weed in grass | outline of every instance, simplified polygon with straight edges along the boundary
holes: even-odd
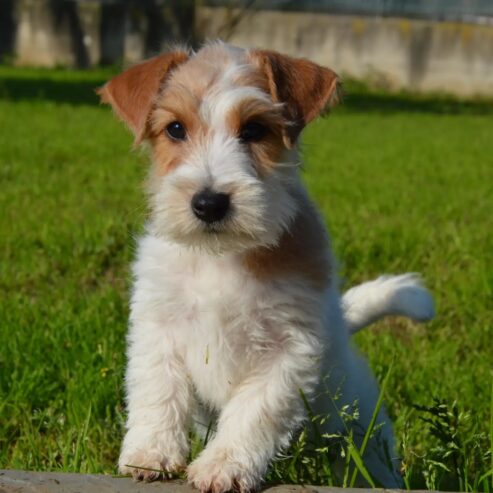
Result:
[[[450,404],[435,398],[432,406],[413,405],[420,413],[420,419],[427,424],[429,433],[435,440],[433,444],[422,459],[421,469],[428,489],[435,490],[439,488],[461,491],[489,491],[489,483],[491,471],[481,474],[481,470],[487,470],[491,457],[491,450],[488,446],[489,438],[487,434],[475,429],[470,412],[459,411],[457,401]]]

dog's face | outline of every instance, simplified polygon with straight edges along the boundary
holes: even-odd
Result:
[[[100,91],[104,102],[108,102],[135,133],[137,141],[146,140],[151,144],[154,165],[150,181],[151,203],[151,226],[156,233],[178,243],[215,252],[240,251],[254,247],[275,245],[297,213],[296,189],[298,160],[295,143],[304,126],[336,101],[338,84],[336,75],[331,71],[307,61],[294,59],[266,51],[246,51],[220,43],[207,45],[192,56],[183,51],[170,52],[133,67],[110,81]]]

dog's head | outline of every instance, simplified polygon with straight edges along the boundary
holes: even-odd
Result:
[[[205,248],[213,252],[240,251],[253,247],[275,245],[297,213],[298,203],[296,199],[298,157],[295,144],[304,126],[335,103],[338,97],[338,79],[335,73],[306,60],[287,57],[271,51],[243,50],[219,42],[207,45],[194,54],[181,50],[166,53],[131,68],[111,80],[100,89],[100,95],[130,127],[139,143],[144,139],[151,144],[154,165],[150,180],[151,202],[151,226],[157,234],[186,245]]]

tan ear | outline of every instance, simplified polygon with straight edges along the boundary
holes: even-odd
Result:
[[[188,54],[184,51],[175,51],[160,55],[133,66],[121,74],[113,78],[97,90],[102,102],[110,104],[117,115],[128,125],[135,135],[137,143],[141,140],[145,133],[147,121],[154,100],[162,83],[171,70],[188,59]]]
[[[253,60],[265,74],[273,100],[285,104],[286,117],[292,124],[286,128],[284,137],[285,143],[288,147],[292,147],[304,127],[315,118],[337,104],[340,97],[340,81],[338,75],[330,69],[320,66],[308,60],[294,58],[269,50],[254,50],[249,53]]]

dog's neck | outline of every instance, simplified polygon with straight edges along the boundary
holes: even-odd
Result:
[[[333,275],[333,262],[329,238],[321,217],[302,185],[298,183],[291,192],[297,205],[297,211],[290,224],[280,235],[276,244],[267,246],[255,246],[240,252],[234,251],[212,252],[206,249],[181,244],[164,238],[168,242],[185,251],[195,259],[200,258],[200,262],[211,262],[219,265],[232,263],[241,264],[250,275],[263,282],[297,278],[306,281],[317,290],[324,290],[331,282]],[[152,224],[149,231],[154,234],[152,230]]]
[[[318,212],[302,187],[296,190],[297,213],[288,229],[283,232],[277,245],[270,247],[260,247],[249,250],[244,254],[243,261],[245,266],[254,276],[263,281],[283,277],[300,277],[308,281],[314,288],[324,290],[329,284],[332,272],[332,262],[328,235]]]

